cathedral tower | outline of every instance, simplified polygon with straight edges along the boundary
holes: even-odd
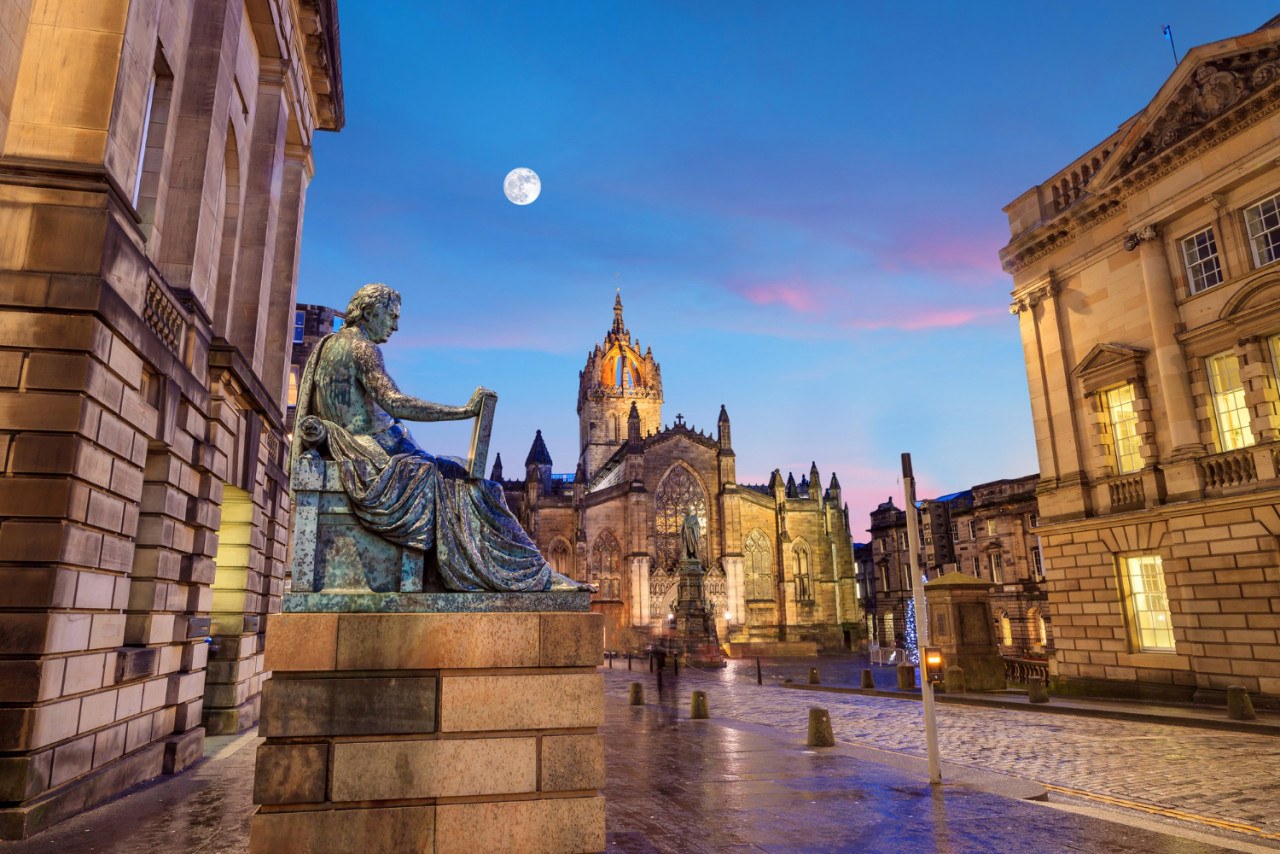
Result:
[[[641,355],[638,341],[633,341],[623,322],[623,307],[619,293],[615,301],[613,325],[602,344],[596,344],[581,374],[577,410],[580,421],[580,462],[588,480],[614,452],[627,441],[629,415],[634,404],[639,415],[641,437],[658,432],[661,425],[662,386],[660,368],[649,349]]]

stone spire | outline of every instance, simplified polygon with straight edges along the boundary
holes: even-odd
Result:
[[[725,407],[722,403],[718,419],[717,428],[717,437],[719,445],[722,451],[729,451],[731,448],[731,431],[730,420]]]
[[[641,440],[641,420],[636,402],[632,402],[630,411],[627,422],[628,440],[629,444],[638,445]]]
[[[498,453],[495,458],[495,459],[489,480],[501,483],[503,472],[501,457],[500,453]]]
[[[612,329],[613,334],[629,338],[629,334],[623,322],[623,305],[619,291],[616,295],[614,309],[614,319]]]
[[[540,430],[536,430],[536,435],[525,463],[526,466],[535,465],[552,465],[552,461]]]

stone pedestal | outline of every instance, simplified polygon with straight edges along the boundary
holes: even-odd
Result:
[[[265,666],[274,674],[264,687],[254,798],[260,806],[252,818],[250,854],[284,851],[331,852],[597,852],[605,848],[603,737],[596,731],[603,721],[602,624],[600,615],[589,612],[589,593],[394,594],[369,598],[306,594],[286,596],[285,612],[268,618]],[[304,612],[327,604],[343,613]]]
[[[675,631],[671,639],[672,652],[683,655],[690,665],[698,667],[726,667],[725,657],[719,644],[714,615],[707,612],[703,580],[706,573],[698,560],[684,560],[680,563],[676,604],[674,609]]]
[[[924,585],[929,621],[930,645],[941,648],[947,667],[958,666],[963,669],[963,681],[967,691],[986,691],[1001,690],[1006,687],[1004,661],[997,648],[992,625],[989,601],[992,584],[959,572],[950,572]]]

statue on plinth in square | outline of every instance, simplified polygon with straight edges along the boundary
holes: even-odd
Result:
[[[700,528],[697,516],[692,512],[687,512],[681,527],[681,533],[686,561],[699,561],[699,548]]]
[[[435,549],[440,582],[447,591],[528,591],[593,589],[553,571],[507,505],[500,484],[480,478],[488,443],[487,424],[477,466],[455,458],[431,455],[415,441],[404,423],[490,417],[497,394],[480,386],[463,406],[447,406],[402,393],[387,372],[380,347],[398,328],[401,296],[389,286],[376,283],[361,287],[350,301],[343,328],[321,339],[307,362],[299,385],[291,464],[307,453],[319,453],[322,448],[337,467],[339,481],[352,513],[364,529],[393,544],[426,552]]]

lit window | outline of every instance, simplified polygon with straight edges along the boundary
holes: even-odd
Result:
[[[885,636],[891,645],[896,645],[894,620],[894,616],[891,612],[886,614],[884,620]]]
[[[1255,266],[1260,267],[1270,263],[1280,257],[1280,194],[1267,199],[1251,207],[1245,209],[1244,214]]]
[[[1124,558],[1129,602],[1129,612],[1140,651],[1174,652],[1175,645],[1161,558],[1157,555],[1144,555]]]
[[[995,536],[997,532],[997,523],[995,519],[988,519],[986,522],[986,531],[988,536]]]
[[[798,544],[794,549],[794,554],[793,558],[797,601],[812,601],[813,597],[809,564],[809,555],[807,549]]]
[[[1003,583],[1002,568],[1002,555],[998,552],[993,552],[988,555],[989,566],[991,573],[991,578],[994,583]]]
[[[1138,429],[1138,417],[1134,407],[1135,397],[1133,384],[1127,384],[1103,392],[1105,405],[1114,443],[1114,453],[1118,473],[1128,473],[1136,471],[1143,467],[1141,452],[1142,441]]]
[[[1007,613],[1002,611],[999,616],[999,621],[1002,643],[1006,646],[1012,646],[1013,642],[1012,627],[1011,621]]]
[[[1230,351],[1206,359],[1211,387],[1219,450],[1226,451],[1252,446],[1255,442],[1250,426],[1250,422],[1243,384],[1240,377],[1237,357]]]
[[[1041,581],[1045,581],[1045,575],[1043,567],[1041,551],[1038,547],[1031,550],[1033,564],[1036,580]]]
[[[288,391],[287,406],[294,407],[297,405],[299,378],[299,369],[296,365],[290,367]]]
[[[305,311],[295,311],[294,335],[293,340],[296,343],[302,343],[304,339],[305,321]]]
[[[1036,617],[1036,622],[1039,640],[1039,644],[1048,645],[1048,637],[1047,626],[1042,613],[1037,612]]]
[[[767,537],[760,529],[755,529],[748,537],[744,545],[744,562],[746,566],[746,598],[753,600],[774,600],[774,588],[771,556],[772,548]]]
[[[1183,239],[1180,243],[1184,263],[1187,273],[1191,293],[1195,294],[1222,283],[1223,279],[1213,228],[1207,228],[1202,231]]]

